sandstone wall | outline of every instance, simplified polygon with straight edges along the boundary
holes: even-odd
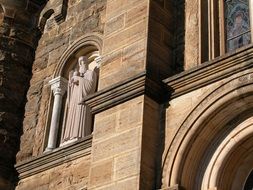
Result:
[[[98,91],[109,90],[109,95],[115,93],[114,100],[110,100],[111,108],[103,110],[95,115],[91,158],[80,162],[79,167],[84,167],[80,183],[71,183],[75,180],[79,181],[79,177],[72,173],[76,168],[75,161],[70,162],[20,181],[17,189],[62,188],[77,188],[86,186],[90,189],[127,189],[131,190],[138,189],[156,189],[157,159],[160,159],[159,153],[161,109],[159,105],[160,85],[161,80],[183,69],[184,61],[184,23],[178,18],[183,18],[185,14],[178,14],[177,11],[183,9],[184,1],[145,0],[89,0],[81,1],[69,0],[66,19],[63,23],[56,23],[52,15],[47,22],[36,53],[36,58],[33,68],[33,75],[27,97],[26,109],[23,129],[24,133],[21,139],[21,150],[17,157],[17,163],[42,155],[46,129],[47,117],[51,92],[48,82],[51,80],[57,64],[64,51],[72,45],[74,41],[88,33],[98,33],[103,34],[102,61],[99,78]],[[126,94],[133,93],[138,82],[131,84],[128,80],[146,72],[145,80],[140,89],[145,89],[131,98],[122,100],[121,104],[115,103],[118,98],[114,86],[123,82],[122,87],[126,87]],[[178,108],[173,109],[169,108],[167,112],[167,129],[172,130],[168,122],[175,122],[170,119],[172,112],[177,112]],[[195,64],[195,54],[187,51],[187,55],[192,56]],[[64,170],[67,176],[58,174],[58,170]],[[168,132],[166,138],[174,132]],[[151,94],[155,94],[158,98],[154,98]],[[39,178],[43,178],[43,182],[39,182]],[[192,29],[186,29],[187,33]]]
[[[148,40],[147,69],[148,73],[151,77],[153,79],[157,81],[164,79],[174,73],[175,66],[175,62],[173,62],[174,37],[176,20],[174,14],[176,13],[174,1],[158,0],[151,0],[150,3],[149,24],[148,29],[149,27]]]
[[[200,44],[200,33],[199,31],[201,27],[200,25],[199,10],[199,1],[197,0],[185,0],[185,70],[187,70],[196,66],[200,64],[200,60],[199,56],[200,52],[199,47],[200,47],[199,42]]]
[[[104,39],[103,50],[103,67],[101,67],[100,76],[99,89],[102,89],[121,81],[125,80],[136,75],[145,70],[147,49],[147,44],[146,40],[147,36],[147,28],[149,8],[149,0],[108,0],[106,8],[106,18]]]
[[[96,115],[92,151],[92,163],[90,172],[89,189],[110,190],[127,189],[125,190],[144,189],[155,189],[155,178],[157,146],[159,114],[159,106],[149,98],[144,96],[140,96],[127,102],[114,107]]]
[[[85,187],[87,187],[90,165],[90,155],[83,157],[76,160],[67,162],[57,167],[55,167],[46,171],[39,173],[27,178],[20,180],[16,189],[17,190],[76,190],[85,189]]]
[[[62,54],[72,43],[80,37],[88,33],[96,32],[97,33],[103,33],[106,0],[87,0],[83,1],[71,0],[68,3],[67,15],[65,21],[59,24],[54,20],[54,13],[49,19],[45,27],[45,30],[40,40],[36,53],[36,58],[33,67],[33,76],[30,83],[30,88],[27,95],[27,102],[25,110],[25,118],[23,124],[23,134],[21,140],[21,149],[17,157],[17,162],[33,157],[37,156],[42,153],[43,143],[45,131],[48,107],[50,96],[50,86],[48,86],[48,82],[52,77],[57,63]]]
[[[119,189],[123,187],[130,190],[138,189],[139,183],[140,166],[141,152],[141,142],[143,118],[143,97],[139,97],[128,102],[120,105],[98,114],[95,117],[94,134],[92,152],[92,162],[89,185],[91,189],[108,189]]]

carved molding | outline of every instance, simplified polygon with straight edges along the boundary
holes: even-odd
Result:
[[[91,152],[92,136],[88,136],[88,137],[73,143],[67,145],[56,149],[51,152],[47,153],[45,153],[42,155],[36,158],[20,163],[16,164],[15,167],[17,171],[19,174],[19,179],[23,179],[28,177],[53,168],[62,164],[85,156],[91,154]]]
[[[49,81],[49,83],[51,86],[51,88],[54,93],[54,94],[59,93],[63,96],[67,90],[68,86],[68,80],[64,78],[59,76],[60,77],[57,77]]]
[[[43,31],[47,20],[48,19],[53,15],[56,22],[56,23],[60,24],[61,23],[65,20],[67,12],[68,0],[50,0],[52,1],[48,1],[48,2],[44,9],[42,10],[40,19],[39,26],[40,30]]]
[[[165,87],[162,83],[158,84],[159,83],[155,82],[147,77],[146,72],[143,72],[131,78],[124,81],[118,83],[114,85],[89,96],[84,99],[83,103],[88,105],[91,109],[91,112],[94,114],[105,110],[124,102],[138,96],[145,94],[151,98],[159,103],[160,103],[167,99],[167,91]]]
[[[244,48],[242,48],[236,51],[217,58],[211,61],[204,63],[199,66],[187,71],[181,73],[167,79],[163,81],[170,89],[171,95],[171,99],[182,95],[210,84],[214,82],[218,81],[242,71],[253,67],[252,61],[253,59],[253,44]]]
[[[87,33],[89,34],[84,35],[73,42],[71,46],[65,51],[64,52],[59,60],[59,61],[57,64],[53,77],[56,77],[61,76],[64,69],[64,67],[66,63],[75,53],[77,51],[83,47],[86,46],[93,46],[97,48],[100,53],[101,51],[103,42],[102,39],[102,35],[98,33]]]

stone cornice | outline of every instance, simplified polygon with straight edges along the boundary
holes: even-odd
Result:
[[[237,73],[242,71],[253,67],[253,44],[244,48],[240,48],[240,49],[236,51],[217,58],[211,61],[202,64],[194,68],[176,75],[162,81],[167,85],[170,90],[171,98],[174,98],[190,92],[212,83],[223,79]]]
[[[90,154],[91,152],[92,136],[89,136],[84,139],[56,149],[51,152],[47,153],[44,153],[44,154],[40,156],[24,162],[16,164],[15,167],[17,171],[19,174],[19,178],[22,179],[36,174],[42,172],[60,165],[67,162],[78,159],[79,158]]]
[[[97,113],[110,108],[133,98],[144,94],[148,96],[154,100],[159,103],[163,102],[165,99],[166,94],[167,90],[165,90],[165,86],[161,83],[156,82],[152,80],[147,77],[146,72],[143,72],[131,78],[124,81],[118,83],[110,87],[104,89],[92,95],[85,98],[83,102],[88,105],[91,109],[92,113]]]

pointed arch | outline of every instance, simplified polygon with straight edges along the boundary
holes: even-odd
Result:
[[[87,34],[78,39],[74,42],[72,44],[63,54],[60,59],[57,65],[54,73],[54,77],[60,76],[64,75],[64,71],[67,66],[66,63],[74,61],[76,61],[77,57],[80,53],[80,52],[84,54],[88,52],[96,51],[101,52],[102,46],[102,38],[101,34],[95,33],[91,33],[93,34]],[[82,48],[84,51],[86,52],[82,52]]]

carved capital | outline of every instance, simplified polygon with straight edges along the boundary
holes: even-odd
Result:
[[[51,86],[52,92],[53,90],[54,95],[59,95],[63,96],[67,90],[68,82],[68,80],[60,76],[58,77],[57,77],[49,81],[49,83]]]

